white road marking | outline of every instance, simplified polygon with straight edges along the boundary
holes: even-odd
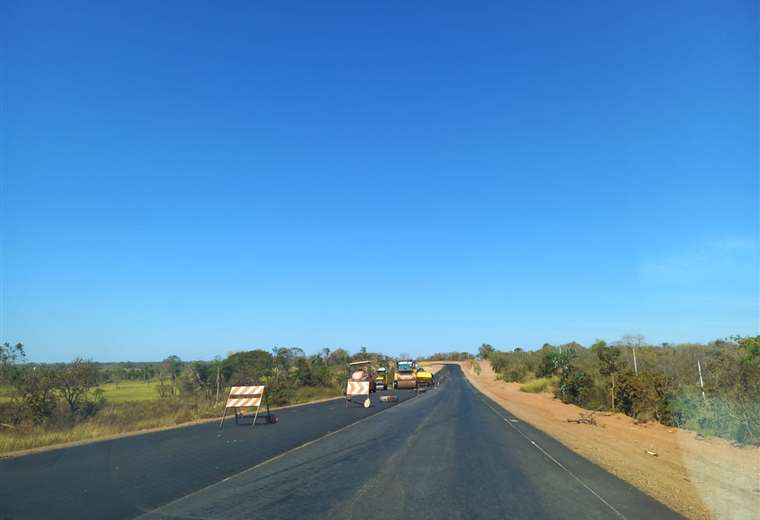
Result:
[[[329,432],[322,436],[290,449],[275,456],[220,480],[157,507],[153,509],[144,511],[138,518],[138,519],[158,512],[183,501],[193,496],[201,493],[219,484],[236,478],[288,455],[327,438],[332,436],[379,415],[383,412],[388,410],[392,410],[409,402],[413,402],[417,396],[415,395],[390,407],[385,407],[374,413],[366,417],[360,419],[337,430]]]
[[[508,425],[516,431],[545,456],[575,480],[605,505],[619,517],[624,520],[628,519],[607,501],[598,493],[546,451],[542,448],[534,441],[527,436],[524,432],[509,420],[505,418],[482,397],[479,397],[481,401]],[[468,382],[479,395],[480,393],[468,380]]]

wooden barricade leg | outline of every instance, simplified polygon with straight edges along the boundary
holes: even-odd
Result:
[[[224,428],[223,427],[223,425],[226,414],[227,407],[225,406],[224,408],[223,415],[220,422],[220,429]]]
[[[256,422],[257,418],[261,405],[259,402],[259,406],[257,406],[254,416],[252,426],[252,428],[255,427]]]
[[[267,394],[265,392],[264,397],[266,405],[267,417],[270,424],[272,423],[272,417],[269,409],[268,398]]]

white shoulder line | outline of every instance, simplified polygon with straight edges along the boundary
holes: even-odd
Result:
[[[418,395],[412,397],[392,406],[384,408],[370,415],[331,432],[281,453],[250,467],[228,476],[216,482],[207,485],[201,488],[152,509],[144,511],[137,519],[160,512],[160,511],[194,496],[222,483],[239,477],[247,473],[304,448],[341,432],[375,417],[386,411],[394,409],[404,404],[415,400]]]
[[[545,456],[575,480],[605,505],[619,517],[624,520],[627,520],[623,514],[615,508],[598,493],[546,451],[542,448],[534,441],[529,438],[526,434],[508,419],[503,417],[499,411],[493,408],[483,397],[479,396],[480,400],[500,418],[507,424],[516,431],[532,445],[537,449]],[[481,393],[475,389],[479,394]]]

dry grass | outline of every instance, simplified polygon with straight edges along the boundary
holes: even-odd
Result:
[[[558,383],[558,378],[536,378],[525,383],[520,386],[520,392],[533,393],[552,392]]]
[[[0,431],[0,453],[4,453],[64,443],[94,439],[130,432],[177,425],[195,420],[219,416],[220,408],[212,404],[196,403],[184,405],[174,402],[156,400],[127,403],[116,403],[108,405],[94,417],[71,424],[36,426],[27,425]]]
[[[221,417],[221,402],[216,404],[202,400],[191,402],[174,400],[142,399],[144,392],[137,391],[136,400],[124,402],[113,402],[108,404],[93,417],[74,423],[62,421],[57,425],[34,426],[28,425],[15,428],[0,428],[0,454],[67,443],[91,440],[134,432],[170,427],[201,420]],[[341,391],[335,388],[315,387],[303,387],[296,390],[288,404],[297,404],[341,396]]]

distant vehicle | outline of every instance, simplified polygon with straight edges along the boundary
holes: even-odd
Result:
[[[417,387],[429,387],[433,386],[434,380],[433,374],[421,366],[417,366],[416,369]]]
[[[353,362],[348,364],[349,374],[349,382],[360,382],[369,381],[369,389],[370,393],[376,393],[376,383],[371,371],[371,361],[359,361],[357,362]]]
[[[413,389],[417,388],[417,379],[414,361],[408,360],[401,360],[396,362],[396,370],[394,376],[394,389]]]
[[[381,388],[383,390],[387,390],[389,386],[389,375],[385,367],[378,367],[374,378],[375,384],[376,389]]]

